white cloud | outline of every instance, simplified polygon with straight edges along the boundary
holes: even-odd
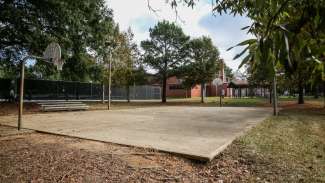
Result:
[[[207,3],[207,1],[200,1],[193,9],[188,7],[182,6],[178,6],[178,15],[184,22],[179,21],[178,19],[177,24],[183,28],[184,32],[192,37],[198,37],[203,35],[207,35],[211,37],[215,45],[219,48],[222,58],[224,58],[228,66],[236,70],[240,62],[240,60],[233,61],[232,58],[241,50],[235,49],[227,52],[226,49],[250,37],[240,30],[241,27],[251,24],[247,18],[239,17],[233,18],[229,16],[213,17],[212,12],[211,4]],[[154,26],[159,20],[163,20],[176,21],[176,14],[165,0],[151,0],[150,3],[151,7],[159,11],[155,13],[148,8],[147,4],[147,0],[106,0],[108,7],[113,9],[114,19],[120,26],[121,30],[126,30],[130,26],[135,35],[135,40],[138,44],[143,40],[149,38],[149,28]]]

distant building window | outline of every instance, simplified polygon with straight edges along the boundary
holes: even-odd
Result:
[[[181,85],[170,85],[169,88],[171,90],[180,90],[185,88]]]

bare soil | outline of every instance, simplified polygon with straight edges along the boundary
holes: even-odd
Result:
[[[227,182],[235,182],[247,180],[249,177],[249,162],[245,162],[244,158],[235,159],[230,155],[239,150],[233,147],[230,153],[228,149],[216,159],[209,163],[197,162],[184,158],[166,153],[157,152],[153,150],[92,141],[53,135],[37,133],[31,133],[27,134],[20,134],[0,137],[0,178],[0,182],[210,182],[214,182],[219,180],[223,180]]]
[[[17,115],[18,113],[18,103],[0,102],[0,116],[9,115]],[[38,104],[34,103],[25,103],[24,106],[24,113],[36,113],[40,111],[40,106]]]

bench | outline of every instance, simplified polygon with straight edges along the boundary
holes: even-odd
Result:
[[[38,104],[40,105],[41,109],[41,111],[45,112],[54,111],[70,111],[85,110],[89,109],[89,106],[81,102],[77,102],[61,101],[49,101],[47,102],[39,102]]]

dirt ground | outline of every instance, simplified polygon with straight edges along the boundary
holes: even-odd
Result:
[[[11,115],[17,115],[18,113],[18,103],[0,102],[0,116]],[[36,113],[40,111],[40,106],[38,104],[34,103],[25,103],[24,106],[24,113]]]
[[[24,134],[5,136],[0,137],[0,175],[0,182],[214,182],[221,180],[228,182],[235,182],[247,180],[249,173],[250,162],[240,157],[235,159],[231,156],[239,151],[235,146],[221,154],[217,159],[207,164],[198,162],[166,153],[162,153],[147,149],[124,146],[108,143],[104,143],[39,133]],[[0,128],[8,128],[1,125]]]

